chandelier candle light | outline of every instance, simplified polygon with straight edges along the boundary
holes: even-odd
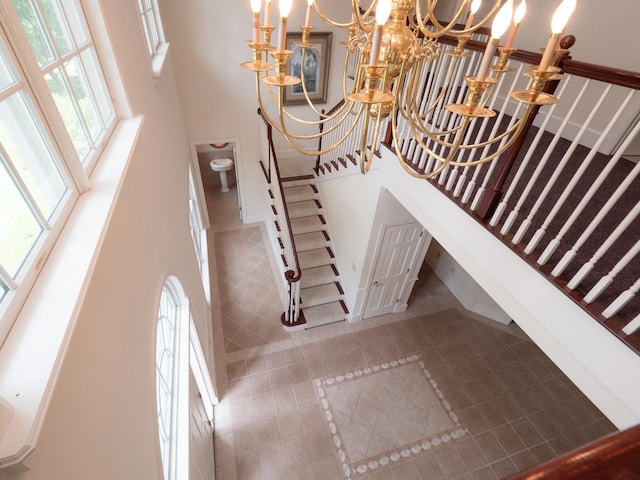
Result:
[[[553,16],[551,25],[552,33],[549,39],[540,64],[538,70],[543,71],[547,71],[549,67],[559,43],[561,35],[565,28],[569,18],[576,6],[576,0],[564,0],[556,10]]]
[[[261,0],[251,0],[251,5],[253,13],[253,42],[257,44],[260,42],[260,18]]]
[[[265,0],[264,21],[264,26],[268,27],[269,25],[270,27],[270,18],[271,0]]]
[[[293,148],[304,155],[320,156],[335,149],[357,134],[359,149],[352,155],[359,155],[362,174],[368,171],[380,141],[380,132],[385,125],[389,127],[391,143],[403,168],[417,178],[430,178],[450,165],[465,167],[491,161],[511,146],[524,127],[524,120],[534,106],[555,103],[558,99],[542,91],[546,82],[562,78],[558,68],[553,66],[560,38],[576,5],[576,0],[562,0],[553,16],[552,32],[539,64],[524,75],[531,77],[529,88],[511,92],[511,97],[524,105],[521,116],[502,132],[492,133],[492,138],[471,142],[467,132],[475,119],[492,117],[497,114],[487,106],[501,75],[514,69],[507,67],[517,32],[526,10],[525,0],[521,0],[514,14],[514,0],[492,0],[478,20],[480,0],[458,0],[453,18],[442,24],[434,14],[438,0],[371,0],[367,8],[361,9],[359,0],[351,0],[350,20],[343,23],[332,20],[322,11],[319,0],[308,0],[300,47],[300,78],[287,75],[289,59],[294,52],[286,50],[286,27],[293,0],[279,0],[280,18],[277,50],[269,45],[272,28],[269,24],[270,0],[265,0],[264,25],[257,27],[255,18],[259,18],[260,0],[251,0],[254,22],[253,41],[247,42],[253,53],[253,61],[243,63],[242,67],[255,73],[257,101],[267,122],[284,137]],[[322,20],[334,29],[345,28],[347,33],[342,102],[328,114],[318,111],[310,98],[305,81],[305,53],[314,46],[309,40],[314,7]],[[477,29],[493,21],[490,37],[476,75],[465,77],[466,87],[455,86],[465,43]],[[302,82],[307,107],[319,118],[314,121],[305,116],[298,117],[284,106],[284,89]],[[438,39],[445,35],[459,39],[457,48],[446,51],[451,57],[446,74],[435,76],[421,73],[427,65],[441,54]],[[444,105],[451,118],[439,125],[430,123],[432,113],[444,100],[444,95],[451,87],[466,96],[464,102]],[[407,142],[423,151],[423,155],[438,166],[431,170],[419,170],[405,163],[402,148]],[[511,31],[496,64],[491,66],[500,40],[511,24]],[[263,103],[262,91],[265,87],[277,110],[277,116],[272,115]],[[275,74],[266,74],[272,67],[267,61],[269,52],[275,61]],[[465,28],[456,27],[467,14]],[[479,158],[463,154],[479,152]],[[331,141],[321,141],[331,133]],[[318,149],[308,146],[317,141]]]
[[[484,82],[488,73],[492,61],[500,39],[507,29],[511,20],[513,11],[513,0],[508,0],[499,11],[494,20],[492,27],[491,35],[486,47],[480,67],[475,79],[478,82]]]
[[[470,12],[465,26],[465,30],[469,30],[472,27],[475,16],[481,5],[481,0],[473,0],[472,4],[471,2]]]

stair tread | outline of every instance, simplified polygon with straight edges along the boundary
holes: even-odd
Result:
[[[296,186],[284,187],[284,192],[285,198],[287,202],[294,202],[306,200],[310,200],[315,198],[315,193],[312,187],[308,184],[309,185],[302,185]]]
[[[321,219],[319,215],[309,215],[311,216],[299,217],[291,219],[291,227],[295,235],[317,231],[324,229],[324,224]]]
[[[307,324],[307,328],[310,328],[336,322],[343,321],[346,319],[345,313],[339,301],[333,302],[311,307],[303,307],[303,310]]]
[[[303,269],[332,264],[333,260],[326,248],[315,249],[306,251],[298,252],[298,256],[300,264]]]
[[[301,288],[306,288],[323,284],[331,283],[336,281],[337,277],[333,269],[329,264],[316,267],[308,268],[302,270]]]
[[[301,289],[301,304],[304,308],[337,301],[342,297],[336,285],[333,281],[332,283],[324,284]]]
[[[305,201],[287,203],[287,209],[289,213],[290,218],[294,218],[308,216],[318,213],[320,209],[314,200],[303,200]]]
[[[294,235],[295,244],[297,249],[298,253],[304,251],[316,249],[320,248],[324,246],[328,246],[328,242],[325,236],[322,231],[312,231],[314,232],[303,233]]]

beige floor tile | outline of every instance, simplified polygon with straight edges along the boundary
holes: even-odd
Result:
[[[349,478],[382,480],[495,479],[534,463],[539,463],[615,429],[516,326],[497,326],[466,313],[428,267],[423,267],[406,312],[350,324],[346,322],[292,334],[284,331],[280,325],[283,291],[274,274],[277,259],[267,247],[264,226],[240,224],[235,191],[220,193],[218,176],[205,171],[203,175],[208,208],[215,210],[209,240],[211,264],[212,312],[215,333],[217,386],[221,402],[215,409],[216,471],[221,480],[346,479],[336,443],[313,380],[358,371],[418,351],[433,380],[455,415],[442,414],[443,405],[418,387],[426,385],[407,369],[373,376],[370,385],[326,390],[326,400],[331,403],[336,434],[348,436],[352,456],[366,461],[399,445],[447,429],[455,418],[469,431],[462,439],[432,445],[407,459],[403,457],[363,474],[352,471]]]
[[[334,455],[329,455],[312,461],[315,474],[315,478],[318,480],[333,480],[341,477],[341,473],[340,468],[336,459]]]
[[[263,420],[259,420],[255,422],[258,441],[261,446],[274,443],[280,443],[282,440],[282,435],[278,417],[273,416]]]

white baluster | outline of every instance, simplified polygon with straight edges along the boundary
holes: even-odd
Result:
[[[582,176],[595,157],[599,148],[623,111],[622,106],[607,127],[603,132],[596,143],[575,173],[571,176],[571,180],[567,186],[542,224],[525,249],[526,254],[531,254],[544,235],[548,226],[558,213],[573,190],[580,181]],[[576,149],[581,139],[595,116],[599,111],[604,101],[607,97],[613,85],[608,84],[606,89],[600,97],[597,103],[593,108],[573,142],[561,160],[558,168],[560,171],[564,168]],[[543,193],[545,196],[548,191],[546,190]],[[628,98],[632,97],[630,91]],[[550,189],[552,185],[546,185]]]
[[[494,227],[499,223],[502,215],[506,209],[507,205],[526,169],[537,147],[545,132],[546,128],[553,117],[557,104],[554,104],[547,112],[542,123],[518,170],[511,183],[509,188],[501,200],[500,205],[505,205],[501,208],[498,208],[492,217],[490,225]],[[530,179],[529,185],[521,195],[519,200],[514,208],[516,216],[518,214],[521,207],[535,182],[535,179]],[[561,90],[558,96],[560,98],[571,81],[572,77],[568,76],[562,83]],[[546,163],[543,157],[538,167],[541,171],[543,161]],[[511,227],[505,229],[503,226],[503,235],[507,233]],[[499,217],[496,213],[501,212]]]
[[[589,189],[575,208],[554,239],[546,248],[538,260],[538,264],[542,265],[546,264],[559,245],[561,241],[600,187],[605,181],[610,173],[617,164],[623,154],[634,139],[640,130],[640,122],[638,122],[630,133],[625,139],[616,152],[592,184]],[[621,104],[620,111],[622,111],[630,104],[632,97],[638,92],[634,91],[627,96],[625,101]],[[601,139],[604,140],[607,136],[602,134]],[[615,125],[615,122],[611,122],[609,126]]]
[[[618,226],[591,258],[570,281],[567,286],[571,289],[575,289],[584,279],[594,266],[606,252],[610,249],[613,244],[640,213],[640,203],[637,203],[633,209],[629,212]]]
[[[593,302],[613,281],[617,275],[640,251],[640,239],[634,246],[612,269],[609,273],[601,278],[598,282],[587,294],[584,298],[584,301],[589,304]]]
[[[632,321],[623,328],[623,332],[627,335],[630,335],[634,333],[639,329],[640,329],[640,314],[638,314]]]
[[[621,309],[631,300],[632,300],[637,293],[640,289],[640,279],[638,279],[631,287],[623,292],[602,312],[602,316],[606,318],[610,318],[614,315]]]
[[[575,257],[576,253],[610,211],[640,172],[640,163],[635,165],[632,170],[618,187],[598,213],[571,248],[565,255],[560,263],[552,271],[552,276],[559,276],[569,264],[571,260]],[[612,161],[617,160],[621,154],[621,148]],[[634,128],[634,132],[640,131],[640,122]]]
[[[563,119],[561,126],[547,149],[543,158],[535,172],[527,187],[527,195],[545,166],[561,137],[561,135],[564,131],[587,89],[591,80],[587,80],[584,84],[576,99]],[[546,198],[551,189],[559,177],[569,158],[566,154],[554,171],[551,178],[546,184],[542,191],[538,196],[534,205],[528,214],[526,220],[519,229],[518,234],[518,241],[513,240],[513,244],[518,244],[526,232],[531,223],[533,218]],[[571,144],[574,149],[579,140],[579,137]],[[585,127],[583,126],[582,133]]]

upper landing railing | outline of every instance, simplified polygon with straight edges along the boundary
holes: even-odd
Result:
[[[560,82],[549,82],[548,87],[559,99],[558,104],[535,109],[527,120],[528,126],[513,147],[491,162],[477,166],[449,167],[429,181],[480,221],[498,237],[632,349],[640,353],[640,264],[637,257],[640,252],[640,163],[631,154],[640,155],[640,135],[640,73],[608,68],[573,60],[568,53],[556,61],[565,76]],[[509,92],[528,88],[529,78],[522,74],[541,61],[541,54],[516,50],[508,64],[515,70],[501,76],[488,107],[498,112],[494,119],[478,119],[470,129],[471,143],[476,143],[501,131],[515,122],[523,105],[511,98]],[[478,69],[485,46],[484,41],[470,40],[465,47],[470,55],[459,62],[459,80],[450,84],[446,92],[424,88],[424,105],[439,103],[429,116],[432,130],[443,131],[455,123],[454,115],[444,108],[448,103],[462,103],[466,92],[464,74],[473,75]],[[415,144],[409,125],[400,120],[396,129],[404,160],[417,172],[432,171],[438,165]],[[453,58],[443,52],[455,48],[456,39],[444,37],[441,42],[442,54],[433,62],[424,64],[421,77],[425,82],[445,75]],[[359,157],[354,144],[346,143],[323,158],[321,164],[345,164],[347,159]],[[488,151],[457,157],[458,162],[467,162],[488,154]],[[391,130],[387,124],[383,142],[390,144]],[[563,39],[562,47],[569,48],[574,39],[570,36]]]
[[[640,165],[625,157],[640,131],[640,74],[611,69],[576,61],[566,55],[558,60],[564,76],[555,92],[560,102],[533,113],[529,119],[530,126],[512,149],[491,163],[474,167],[457,167],[444,170],[433,183],[463,207],[483,221],[494,233],[633,349],[640,353],[640,300],[635,296],[640,288],[640,226],[638,220],[640,209]],[[520,106],[508,96],[510,91],[525,88],[528,81],[522,74],[530,65],[539,63],[541,55],[522,52],[512,58],[511,65],[517,69],[512,76],[503,75],[490,107],[499,112],[497,118],[478,122],[474,130],[479,141],[486,132],[493,133],[502,126],[512,123]],[[418,170],[429,168],[428,163],[407,140],[402,148],[405,158]],[[471,43],[468,47],[473,51],[467,62],[469,72],[475,71],[483,45]],[[459,85],[451,87],[451,96],[463,88]],[[444,125],[447,120],[444,110],[439,121]]]

